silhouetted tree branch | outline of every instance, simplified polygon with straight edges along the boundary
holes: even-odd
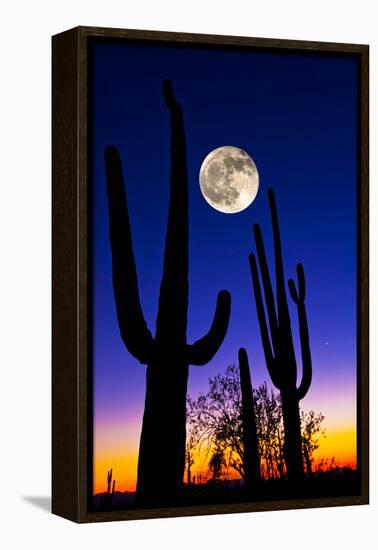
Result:
[[[243,438],[242,405],[239,370],[235,365],[230,365],[224,373],[209,379],[209,388],[207,393],[202,393],[195,399],[188,397],[187,404],[188,437],[187,448],[187,470],[190,456],[190,469],[192,470],[196,460],[207,461],[213,479],[214,476],[214,464],[210,468],[210,461],[218,460],[221,453],[224,461],[223,468],[231,468],[245,480],[246,475],[244,462],[245,458]],[[266,382],[253,391],[255,415],[260,461],[260,476],[265,479],[285,478],[287,473],[283,449],[284,431],[282,408],[280,395],[269,389]],[[306,465],[306,473],[311,475],[314,453],[319,447],[318,435],[325,435],[325,430],[321,427],[325,418],[321,413],[317,414],[312,411],[306,413],[301,410],[301,424],[303,447],[303,460]]]

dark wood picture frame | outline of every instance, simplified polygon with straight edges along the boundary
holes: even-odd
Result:
[[[79,27],[54,36],[52,40],[53,151],[52,158],[52,176],[53,182],[52,205],[53,220],[52,227],[53,278],[52,293],[52,512],[76,522],[89,522],[275,510],[368,504],[369,500],[369,377],[368,373],[369,353],[369,201],[369,48],[365,45],[314,42],[130,30]],[[146,41],[245,47],[259,50],[353,54],[359,58],[359,110],[360,126],[359,159],[358,250],[358,295],[357,348],[359,369],[358,382],[358,465],[361,484],[361,495],[350,497],[324,498],[156,509],[100,512],[89,512],[87,489],[93,474],[88,463],[88,448],[92,435],[91,417],[88,413],[88,402],[92,386],[91,357],[91,337],[89,329],[91,281],[87,274],[90,251],[88,246],[90,214],[88,188],[89,175],[88,152],[88,60],[87,56],[88,42],[92,39],[127,39]]]

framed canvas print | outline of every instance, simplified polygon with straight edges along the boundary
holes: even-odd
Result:
[[[77,522],[85,522],[361,504],[368,504],[368,46],[81,27],[53,36],[53,512]]]

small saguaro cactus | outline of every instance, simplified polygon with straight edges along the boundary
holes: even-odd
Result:
[[[240,348],[238,356],[239,358],[239,364],[241,395],[242,411],[242,427],[244,452],[243,461],[243,465],[245,480],[247,489],[257,485],[261,479],[260,468],[260,461],[256,421],[253,391],[251,381],[249,364],[247,352],[244,348]]]
[[[182,111],[175,98],[170,81],[163,81],[164,99],[171,116],[171,153],[170,198],[164,260],[157,316],[155,337],[150,333],[143,315],[139,297],[138,284],[120,155],[115,147],[108,147],[105,153],[113,274],[113,284],[118,320],[121,336],[129,352],[143,364],[147,364],[145,405],[139,451],[136,503],[141,506],[169,504],[176,501],[183,482],[185,463],[186,417],[186,402],[189,365],[204,365],[210,361],[222,343],[227,331],[230,314],[231,301],[230,294],[224,290],[218,293],[215,315],[209,333],[192,345],[186,343],[188,297],[188,242],[189,232],[188,209],[188,185],[185,138]],[[165,479],[161,474],[166,471]]]
[[[310,388],[312,377],[312,365],[305,300],[305,278],[302,264],[297,264],[298,291],[292,278],[288,283],[290,294],[297,307],[298,315],[302,362],[302,380],[297,387],[297,364],[293,342],[291,324],[286,292],[279,225],[276,205],[273,191],[269,188],[268,195],[272,220],[275,261],[276,289],[276,303],[273,292],[273,287],[269,272],[261,230],[257,223],[254,227],[254,234],[265,298],[265,303],[268,321],[266,317],[255,255],[250,254],[250,263],[257,313],[266,363],[273,384],[279,389],[281,397],[285,437],[284,442],[284,454],[288,479],[294,482],[300,481],[304,475],[299,407],[299,401],[304,398]],[[270,330],[269,335],[268,322]]]
[[[111,505],[113,501],[114,497],[115,485],[116,481],[114,479],[112,483],[112,469],[110,469],[107,474],[107,489],[105,493],[103,494],[102,499],[102,507],[105,508],[109,508]]]

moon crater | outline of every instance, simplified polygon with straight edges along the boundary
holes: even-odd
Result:
[[[253,201],[257,195],[259,183],[259,178],[256,166],[251,157],[242,149],[232,146],[223,146],[214,150],[207,155],[202,164],[200,171],[200,188],[205,199],[212,207],[221,212],[226,213],[236,213],[241,211],[248,207]]]

